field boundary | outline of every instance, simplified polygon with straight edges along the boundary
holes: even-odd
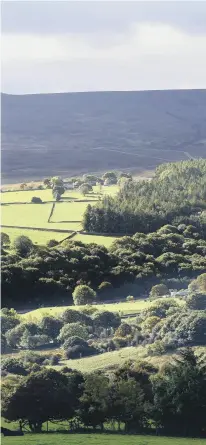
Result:
[[[19,226],[5,225],[1,225],[2,228],[8,228],[29,230],[34,231],[32,230],[39,231],[51,232],[64,233],[73,233],[74,231],[75,230],[67,229],[53,229],[45,228],[33,227]],[[80,232],[75,232],[78,233]]]

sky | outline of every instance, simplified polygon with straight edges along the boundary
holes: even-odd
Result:
[[[44,1],[38,0],[17,1],[3,0],[1,6],[1,45],[2,49],[1,64],[1,90],[6,93],[23,94],[88,91],[179,89],[206,88],[206,1],[124,1]]]

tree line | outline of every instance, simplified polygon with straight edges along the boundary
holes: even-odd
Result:
[[[123,182],[119,192],[115,197],[106,196],[95,206],[89,205],[85,213],[83,222],[84,230],[90,232],[124,234],[133,234],[136,232],[144,232],[142,233],[154,232],[162,226],[167,224],[190,223],[194,220],[197,221],[203,237],[206,233],[206,227],[205,212],[200,217],[200,213],[206,209],[206,160],[202,159],[165,164],[159,166],[156,170],[154,178],[150,181],[136,181],[129,179]]]
[[[53,422],[62,421],[67,423],[67,429],[76,430],[83,428],[99,428],[103,431],[106,424],[112,429],[115,423],[127,433],[152,432],[165,435],[204,436],[206,427],[206,367],[200,355],[195,355],[191,349],[181,349],[179,356],[170,363],[159,369],[149,363],[140,361],[133,362],[129,361],[122,366],[110,369],[110,372],[100,371],[84,374],[66,367],[59,371],[43,368],[39,371],[32,371],[28,376],[17,376],[4,378],[2,382],[2,415],[6,420],[19,422],[20,428],[28,425],[32,432],[41,432],[43,423],[49,421]]]

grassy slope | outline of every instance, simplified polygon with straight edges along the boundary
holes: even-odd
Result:
[[[113,312],[117,312],[121,315],[135,314],[135,313],[140,311],[146,308],[151,304],[149,300],[141,299],[132,302],[108,303],[95,305],[91,306],[96,308],[102,311],[107,310]],[[58,307],[54,307],[40,308],[26,313],[21,315],[25,320],[32,319],[38,319],[45,315],[60,315],[64,310],[68,308],[76,310],[81,310],[85,308],[85,306],[62,306]],[[176,300],[182,305],[182,300]]]
[[[206,441],[203,439],[181,438],[158,437],[142,436],[132,436],[103,434],[76,434],[72,435],[58,434],[45,435],[45,434],[36,435],[32,434],[27,434],[23,437],[7,437],[2,439],[2,444],[9,445],[13,444],[18,445],[28,444],[35,445],[57,445],[57,443],[60,445],[129,445],[202,445]]]

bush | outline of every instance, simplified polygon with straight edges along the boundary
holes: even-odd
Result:
[[[1,367],[2,371],[7,371],[5,372],[10,373],[24,376],[28,374],[28,372],[22,362],[23,361],[15,358],[9,357],[3,360],[2,361]]]
[[[123,348],[128,346],[128,339],[120,337],[114,337],[113,342],[116,348]]]
[[[92,326],[93,322],[91,317],[84,313],[79,311],[70,309],[66,309],[63,313],[62,316],[63,322],[66,323],[73,323],[80,322],[83,324],[90,326]]]
[[[53,239],[49,240],[47,243],[47,247],[52,248],[58,245],[59,243],[59,242]]]
[[[69,348],[68,349],[65,354],[67,359],[75,359],[90,356],[98,354],[99,352],[97,349],[91,346],[85,345],[87,346],[77,345]]]
[[[14,328],[18,325],[20,324],[20,320],[16,317],[8,316],[4,315],[0,317],[1,329],[1,333],[4,334],[8,331]]]
[[[38,204],[42,203],[42,199],[39,197],[34,196],[31,198],[31,202],[33,203],[37,203]]]
[[[20,343],[20,347],[24,349],[34,349],[41,346],[50,344],[49,343],[49,337],[45,335],[31,335],[26,329],[23,334]]]
[[[32,250],[34,246],[30,238],[26,236],[22,235],[15,239],[12,245],[12,246],[20,256],[24,257],[31,253]]]
[[[96,293],[93,289],[86,285],[77,285],[75,289],[72,295],[73,295],[73,300],[75,305],[83,305],[92,303],[95,299],[96,297]]]
[[[60,330],[61,329],[63,325],[62,321],[51,316],[44,316],[41,320],[39,324],[39,327],[42,333],[43,334],[49,337],[54,340],[55,339],[58,337]]]
[[[166,348],[164,343],[162,342],[164,341],[158,340],[153,344],[148,346],[147,353],[148,351],[148,355],[161,355],[165,353],[166,352]]]
[[[88,343],[83,339],[77,336],[74,336],[67,338],[63,344],[62,347],[64,350],[67,350],[72,347],[77,346],[84,346],[84,347],[88,346]]]
[[[170,295],[170,292],[167,286],[163,284],[159,284],[154,286],[153,286],[151,290],[149,295],[150,299],[153,299],[161,297]]]
[[[88,330],[86,326],[84,325],[82,326],[80,322],[75,322],[77,323],[71,323],[65,324],[62,328],[58,337],[59,342],[63,342],[70,337],[72,337],[76,336],[81,338],[85,340],[88,338]]]
[[[127,302],[133,302],[134,300],[134,296],[127,296],[126,299]]]
[[[119,314],[113,313],[109,311],[105,311],[101,312],[98,312],[93,315],[93,321],[94,327],[98,327],[109,328],[111,327],[116,328],[120,325],[121,321]]]

